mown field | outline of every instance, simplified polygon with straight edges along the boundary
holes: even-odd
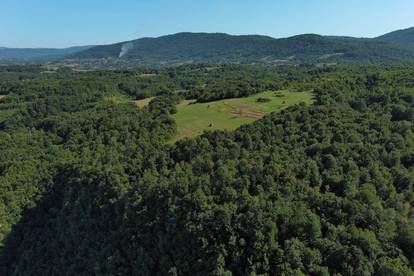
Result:
[[[178,132],[175,141],[186,137],[194,137],[200,135],[206,130],[233,130],[244,124],[253,122],[272,112],[279,111],[292,105],[304,102],[311,105],[313,96],[311,92],[267,91],[244,98],[234,98],[205,103],[195,103],[192,101],[183,101],[177,106],[178,112],[171,117],[177,122]],[[259,102],[258,98],[266,98],[270,100],[269,102]]]

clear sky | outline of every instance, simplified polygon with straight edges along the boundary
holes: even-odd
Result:
[[[314,33],[330,35],[344,35],[362,37],[371,37],[395,30],[414,26],[414,0],[0,0],[0,46],[15,47],[64,47],[78,45],[105,44],[134,39],[146,36],[157,36],[185,31],[198,32],[223,32],[233,34],[261,34],[276,37],[283,37],[305,33]]]

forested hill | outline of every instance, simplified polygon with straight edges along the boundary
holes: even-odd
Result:
[[[124,64],[146,66],[171,65],[185,63],[218,63],[232,62],[245,63],[287,64],[296,63],[320,63],[341,62],[364,63],[374,63],[400,61],[414,61],[414,48],[409,45],[398,44],[377,39],[366,39],[324,36],[312,34],[307,34],[281,39],[275,39],[270,37],[253,35],[235,36],[219,33],[180,33],[156,38],[146,38],[104,46],[97,46],[75,54],[70,57],[76,59],[105,59],[111,64]]]
[[[191,65],[153,70],[72,72],[63,70],[41,75],[42,67],[0,67],[0,275],[331,275],[348,275],[413,276],[414,269],[414,68],[405,65],[369,66],[343,65],[332,67],[301,66],[281,67],[238,65]],[[171,115],[177,111],[176,105],[181,99],[214,100],[229,97],[242,97],[262,91],[278,89],[289,91],[314,91],[314,105],[297,104],[231,132],[225,131],[208,132],[197,138],[181,140],[174,144],[169,142],[176,132],[176,125]],[[156,96],[146,107],[138,108],[132,100],[147,96]]]
[[[63,61],[63,63],[77,66],[109,68],[142,67],[165,67],[171,65],[180,65],[186,63],[235,63],[280,65],[282,64],[323,63],[387,63],[401,61],[407,62],[414,61],[414,27],[403,30],[395,31],[376,38],[362,38],[331,36],[323,36],[315,34],[304,34],[286,38],[276,39],[268,36],[252,35],[243,35],[239,36],[220,33],[180,33],[153,38],[145,38],[108,45],[73,47],[63,49],[43,48],[8,48],[0,47],[0,63],[37,63]]]
[[[63,58],[74,53],[88,49],[93,46],[80,46],[76,47],[72,47],[59,49],[57,48],[14,48],[0,47],[0,62],[18,62],[22,63],[27,62],[33,63],[38,62],[44,62],[51,61]]]
[[[411,46],[414,47],[414,27],[410,28],[404,29],[403,30],[399,30],[380,36],[376,38],[376,40],[389,42],[393,43],[397,43],[403,45]]]

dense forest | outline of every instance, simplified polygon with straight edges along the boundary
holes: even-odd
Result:
[[[414,46],[414,26],[410,28],[404,29],[391,32],[378,37],[376,39],[382,41],[396,43],[409,46]]]
[[[231,63],[254,64],[292,64],[315,63],[381,63],[393,61],[414,61],[414,51],[413,44],[409,42],[412,35],[408,30],[384,35],[375,39],[333,36],[325,36],[314,34],[304,34],[278,39],[266,36],[254,35],[244,35],[238,36],[221,33],[180,33],[154,38],[145,38],[108,45],[96,46],[67,56],[68,62],[75,64],[80,63],[85,65],[106,67],[110,65],[114,67],[136,66],[155,67],[177,65],[187,63]]]
[[[366,65],[267,67],[251,65],[200,65],[157,69],[74,71],[63,67],[51,73],[40,66],[0,66],[0,213],[0,275],[402,275],[414,275],[414,67],[410,65]],[[314,102],[312,106],[296,105],[233,131],[209,131],[197,138],[170,143],[176,132],[176,124],[170,115],[176,113],[176,104],[183,99],[193,99],[202,102],[235,97],[243,97],[264,91],[283,89],[294,91],[313,91]],[[155,97],[146,108],[137,108],[133,100]]]
[[[322,64],[350,64],[379,64],[393,62],[414,62],[414,27],[391,32],[374,38],[367,38],[319,35],[311,33],[301,34],[284,38],[277,38],[261,35],[234,35],[223,33],[194,33],[188,32],[178,33],[156,37],[147,37],[105,45],[78,46],[60,49],[52,48],[14,48],[0,47],[0,64],[20,64],[35,63],[67,65],[72,67],[84,69],[109,68],[117,69],[134,68],[162,68],[187,64],[207,63],[212,64],[252,64],[275,65]]]

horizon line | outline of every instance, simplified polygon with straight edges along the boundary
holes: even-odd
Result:
[[[60,50],[77,47],[91,47],[112,45],[114,44],[131,42],[136,40],[148,38],[154,39],[163,37],[167,36],[171,36],[179,34],[183,34],[187,33],[192,34],[222,34],[232,36],[259,36],[268,37],[274,39],[284,39],[298,36],[307,35],[317,35],[325,37],[345,37],[363,39],[374,39],[386,34],[399,31],[408,30],[414,27],[408,27],[390,31],[386,33],[371,37],[367,36],[362,36],[340,35],[327,34],[309,33],[302,33],[294,35],[281,37],[275,37],[271,35],[263,34],[234,34],[223,32],[216,32],[194,31],[182,31],[174,33],[160,35],[148,36],[144,36],[132,39],[121,41],[109,43],[95,44],[79,44],[70,46],[62,47],[50,47],[46,46],[32,47],[12,47],[0,45],[0,50],[7,49],[40,49],[38,50],[45,49],[53,49]]]

